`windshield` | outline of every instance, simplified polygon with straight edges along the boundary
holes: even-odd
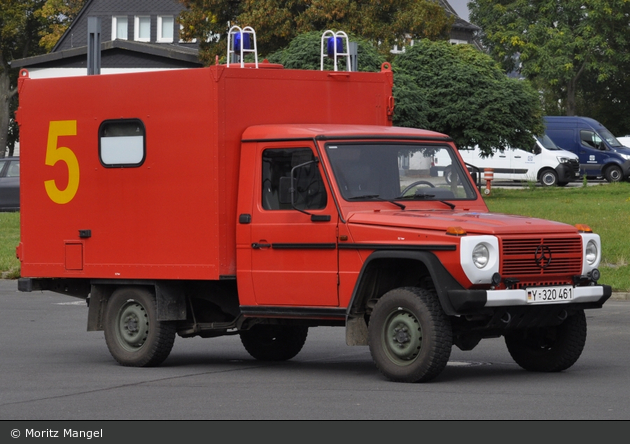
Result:
[[[623,146],[615,137],[610,131],[605,128],[600,128],[599,131],[600,136],[612,147],[621,147]]]
[[[536,139],[540,142],[542,146],[548,150],[562,150],[562,148],[558,147],[546,134],[542,136],[537,136]]]
[[[339,143],[335,144],[329,143],[325,148],[343,198],[348,201],[369,200],[440,200],[476,199],[476,194],[468,172],[464,169],[450,146],[444,145],[424,145],[404,143]]]

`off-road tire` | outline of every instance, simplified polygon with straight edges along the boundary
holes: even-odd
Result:
[[[375,365],[384,376],[395,382],[424,382],[434,379],[446,368],[452,348],[453,339],[451,322],[442,309],[435,291],[413,287],[404,287],[389,291],[378,300],[370,317],[368,328],[368,344]]]
[[[537,372],[558,372],[570,368],[579,358],[584,348],[587,332],[587,325],[584,311],[580,310],[579,312],[569,317],[558,326],[524,330],[505,335],[505,342],[509,352],[515,362],[525,370]]]
[[[104,333],[107,346],[111,354],[118,363],[124,366],[147,367],[160,365],[170,354],[175,340],[176,330],[174,323],[157,321],[157,313],[155,297],[148,289],[137,287],[125,287],[116,290],[108,300],[105,315]]]
[[[308,327],[300,326],[272,325],[259,324],[252,327],[251,329],[242,331],[239,333],[242,344],[248,353],[254,358],[261,361],[285,361],[293,358],[300,352],[304,345],[308,334]]]

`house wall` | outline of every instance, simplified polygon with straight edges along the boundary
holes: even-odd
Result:
[[[117,0],[92,0],[85,8],[54,49],[54,51],[60,51],[87,45],[87,17],[101,17],[101,41],[107,41],[112,40],[112,16],[128,16],[128,40],[134,40],[134,17],[140,15],[147,15],[151,17],[151,42],[156,44],[158,33],[157,27],[158,15],[170,15],[176,18],[183,9],[183,5],[175,0],[137,0],[133,1]],[[178,45],[179,25],[175,22],[174,37],[174,43]],[[184,44],[187,46],[195,44]]]

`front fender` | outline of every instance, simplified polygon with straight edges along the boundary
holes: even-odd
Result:
[[[406,276],[406,280],[399,282],[377,282],[377,276],[381,281],[386,280],[382,275],[382,264],[395,263],[416,264],[415,269],[426,273],[432,281],[443,309],[447,315],[459,315],[457,307],[461,305],[461,301],[451,301],[451,294],[460,295],[465,289],[448,271],[433,252],[428,251],[388,250],[373,252],[363,264],[347,310],[347,318],[361,316],[365,311],[367,303],[371,299],[377,298],[391,289],[410,285],[413,280],[414,276]]]

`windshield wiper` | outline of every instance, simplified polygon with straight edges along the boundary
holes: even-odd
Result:
[[[434,194],[424,193],[420,194],[416,193],[416,194],[404,196],[399,196],[395,198],[397,199],[422,200],[435,198],[437,196]],[[451,209],[455,209],[456,205],[444,200],[439,199],[441,200],[434,200],[440,202],[450,207]]]
[[[403,210],[407,207],[406,206],[393,200],[391,200],[380,198],[380,195],[376,194],[373,194],[369,195],[365,195],[355,196],[347,198],[347,200],[351,200],[370,199],[382,201],[389,202],[399,207]]]

